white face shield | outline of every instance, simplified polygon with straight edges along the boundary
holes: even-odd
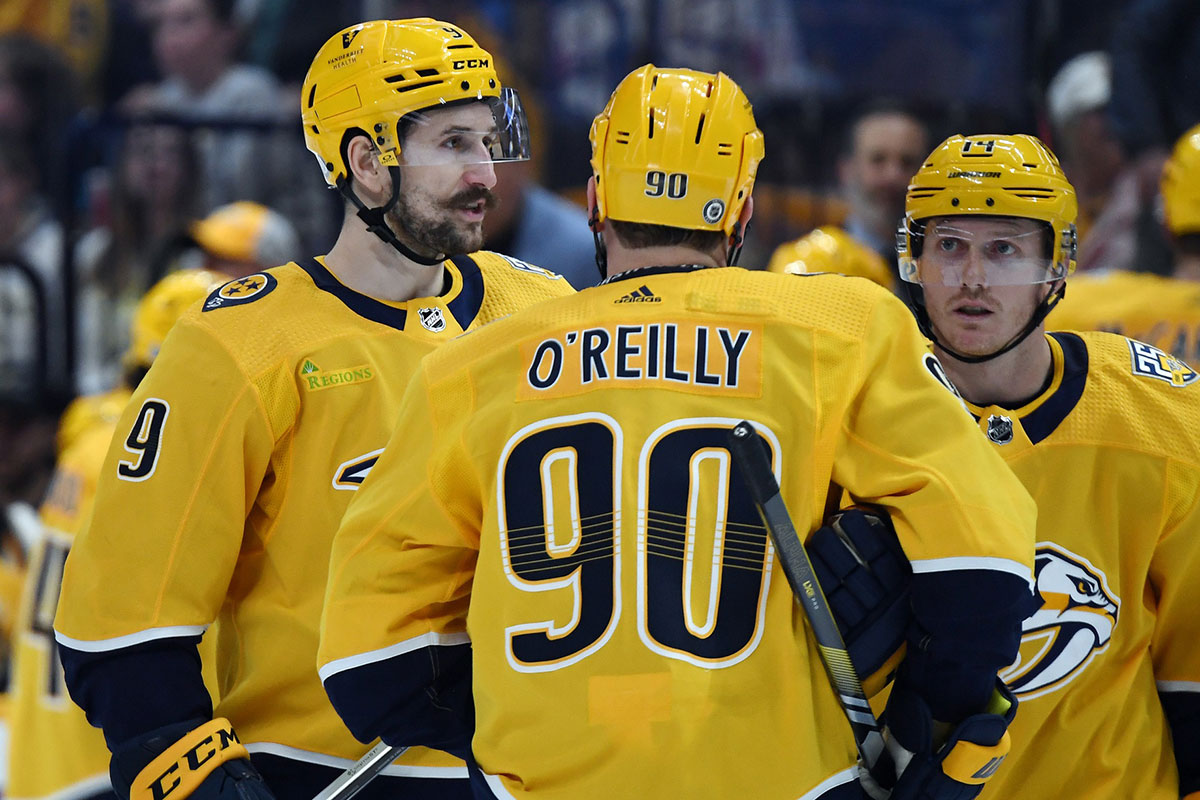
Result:
[[[914,258],[910,255],[901,257],[899,267],[902,280],[927,285],[964,286],[968,285],[997,286],[1029,285],[1054,282],[1067,276],[1067,263],[1047,256],[1048,239],[1053,234],[1044,223],[1029,219],[975,216],[960,216],[930,220],[925,227],[920,257]]]
[[[484,97],[477,100],[461,101],[408,114],[399,123],[400,150],[399,167],[458,165],[528,160],[530,156],[530,138],[527,118],[517,92],[505,87],[499,97]]]

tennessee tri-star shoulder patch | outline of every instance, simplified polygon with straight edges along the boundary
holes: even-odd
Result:
[[[221,308],[248,303],[257,300],[274,290],[278,284],[276,278],[267,273],[255,273],[229,282],[224,284],[210,294],[201,310],[205,312]]]

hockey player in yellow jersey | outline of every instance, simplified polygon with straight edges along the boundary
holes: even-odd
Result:
[[[1181,137],[1164,167],[1161,184],[1165,226],[1172,242],[1175,257],[1171,276],[1122,271],[1088,275],[1072,280],[1069,292],[1049,320],[1049,326],[1058,329],[1113,331],[1149,344],[1191,363],[1200,361],[1200,125],[1196,125]]]
[[[1025,620],[1019,656],[1001,675],[1022,703],[1012,731],[1013,750],[1001,772],[988,784],[984,797],[1169,800],[1200,797],[1200,553],[1200,377],[1187,364],[1148,344],[1109,333],[1046,332],[1045,315],[1061,294],[1074,265],[1076,196],[1053,154],[1037,139],[1024,135],[951,136],[931,154],[909,187],[906,216],[897,238],[901,271],[916,317],[995,451],[1004,458],[1038,503],[1037,610]]]
[[[6,796],[19,799],[42,798],[65,800],[112,796],[108,767],[109,753],[100,731],[89,725],[82,711],[67,698],[52,628],[63,565],[73,539],[90,513],[102,464],[122,409],[153,361],[167,332],[187,307],[196,305],[228,277],[209,270],[193,269],[171,273],[156,284],[138,304],[131,328],[131,343],[123,362],[125,378],[121,386],[71,407],[60,422],[59,455],[51,485],[40,511],[43,534],[31,550],[29,573],[19,611],[13,651]]]
[[[346,213],[339,238],[327,256],[279,266],[226,283],[176,326],[126,412],[102,470],[94,513],[67,560],[55,630],[71,695],[103,731],[112,752],[113,785],[121,797],[161,796],[310,798],[362,754],[364,747],[344,728],[322,690],[315,665],[328,553],[340,516],[388,440],[408,378],[426,352],[466,330],[572,290],[555,274],[494,253],[476,252],[498,160],[528,158],[528,130],[518,97],[499,83],[489,54],[455,25],[424,18],[362,23],[334,35],[317,53],[300,94],[305,138],[329,182],[345,197]],[[465,765],[445,754],[414,748],[366,791],[378,797],[468,797]],[[219,700],[214,711],[200,681],[194,642],[215,622]]]
[[[937,718],[954,723],[992,700],[996,670],[1011,660],[1030,588],[1034,523],[1030,499],[978,435],[899,300],[866,281],[829,275],[799,278],[735,268],[763,144],[748,99],[727,75],[644,66],[625,78],[592,126],[593,171],[587,195],[607,282],[475,331],[427,357],[408,388],[398,428],[343,520],[334,545],[318,662],[325,688],[352,731],[396,745],[428,744],[469,755],[477,797],[860,798],[854,743],[749,495],[725,448],[729,430],[747,416],[769,444],[792,512],[807,531],[820,525],[835,482],[860,500],[887,507],[918,570],[923,619],[936,646],[918,648],[900,672],[934,708]],[[941,780],[940,762],[925,758],[908,786],[913,791]],[[998,754],[999,741],[975,741],[974,770]],[[977,620],[966,598],[987,591],[989,621]],[[964,635],[984,643],[971,664],[960,660]],[[962,612],[939,616],[934,594]],[[1001,740],[1004,717],[983,713]]]

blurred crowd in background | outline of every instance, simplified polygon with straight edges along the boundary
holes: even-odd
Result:
[[[755,192],[755,217],[741,264],[757,269],[788,255],[787,244],[817,228],[864,243],[883,283],[894,275],[893,235],[909,178],[935,143],[950,133],[1033,133],[1051,144],[1080,195],[1080,270],[1120,269],[1169,273],[1172,267],[1157,198],[1161,165],[1175,139],[1200,119],[1200,5],[1193,0],[597,0],[66,0],[1,0],[0,9],[0,505],[40,502],[52,466],[57,418],[72,397],[106,391],[119,382],[133,308],[150,286],[172,270],[204,266],[233,276],[327,251],[341,222],[342,203],[326,188],[299,131],[299,87],[313,52],[334,32],[364,19],[433,16],[458,22],[493,53],[505,83],[519,88],[531,118],[535,160],[498,168],[500,206],[486,221],[487,247],[562,273],[579,289],[598,281],[582,198],[589,173],[587,129],[620,78],[640,63],[725,71],[747,90],[768,144]]]

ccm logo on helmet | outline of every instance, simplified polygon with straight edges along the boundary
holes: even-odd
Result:
[[[460,60],[452,62],[452,69],[455,70],[469,69],[486,68],[490,65],[489,59],[472,59]]]

